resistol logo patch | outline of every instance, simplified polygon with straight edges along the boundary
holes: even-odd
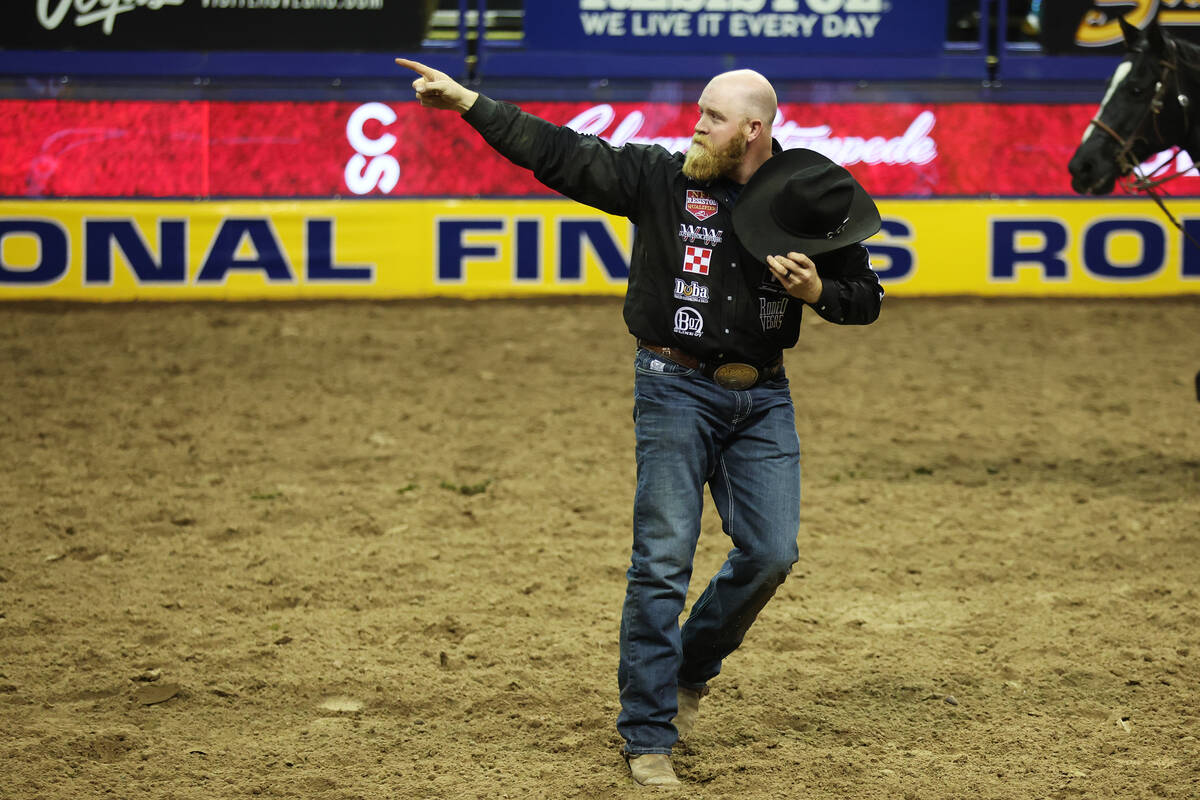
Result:
[[[709,272],[713,251],[712,249],[695,246],[686,246],[683,267],[684,272],[703,275],[707,275]]]
[[[689,188],[686,192],[686,201],[685,206],[687,211],[700,221],[704,221],[716,214],[718,210],[717,201],[702,191]]]

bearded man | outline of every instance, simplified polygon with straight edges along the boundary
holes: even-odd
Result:
[[[678,785],[670,756],[675,743],[693,733],[701,697],[799,557],[800,449],[782,351],[796,344],[804,305],[835,324],[868,324],[878,317],[883,294],[862,242],[880,228],[879,214],[869,196],[847,171],[811,150],[782,150],[770,135],[777,108],[776,93],[764,76],[746,69],[720,74],[709,82],[698,100],[699,115],[687,154],[674,154],[657,145],[613,146],[480,95],[423,64],[396,59],[419,75],[412,85],[422,106],[457,111],[493,148],[555,191],[608,213],[627,217],[637,225],[623,316],[637,343],[634,360],[634,405],[637,475],[633,519],[633,543],[620,629],[618,729],[633,779],[643,785]],[[680,627],[698,539],[706,484],[733,548]]]

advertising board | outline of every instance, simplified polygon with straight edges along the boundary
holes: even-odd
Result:
[[[472,128],[455,115],[431,113],[413,103],[351,102],[245,102],[0,100],[0,196],[29,198],[394,197],[555,196],[524,170],[513,166],[489,148]],[[845,166],[877,197],[1047,197],[1071,195],[1067,163],[1096,108],[1093,104],[881,103],[783,103],[773,131],[782,146],[813,148]],[[652,142],[678,152],[687,148],[697,116],[692,103],[530,102],[524,108],[555,123],[601,137],[615,145]],[[1145,166],[1162,177],[1180,173],[1167,187],[1173,195],[1200,195],[1200,183],[1187,153],[1163,154]]]
[[[943,48],[946,28],[946,5],[942,3],[902,3],[877,0],[637,0],[525,0],[525,40],[529,47],[553,50],[595,50],[698,53],[787,53],[801,55],[857,54],[875,56],[939,53]]]
[[[424,39],[429,10],[423,0],[99,0],[19,0],[5,4],[0,14],[0,49],[100,51],[210,51],[233,50],[260,51],[332,51],[341,50],[393,52],[398,48],[416,47]]]
[[[303,201],[0,201],[0,300],[243,300],[531,297],[624,294],[634,231],[630,223],[559,198]],[[889,296],[948,295],[1098,297],[1200,294],[1200,248],[1186,237],[1200,240],[1200,200],[1180,201],[1175,206],[1187,235],[1168,223],[1153,204],[1139,199],[1079,200],[995,200],[952,198],[915,200],[881,199],[882,231],[867,242],[873,264]]]
[[[1171,36],[1192,41],[1200,41],[1200,7],[1192,0],[1049,0],[1043,3],[1039,17],[1040,32],[1039,39],[1044,51],[1051,54],[1094,54],[1111,56],[1125,51],[1123,34],[1118,19],[1122,18],[1135,27],[1146,28],[1154,18]]]

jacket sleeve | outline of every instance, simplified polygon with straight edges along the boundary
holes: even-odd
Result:
[[[869,253],[862,244],[854,244],[813,258],[823,285],[821,296],[812,306],[823,319],[836,324],[866,325],[874,322],[878,317],[884,292],[877,275],[870,267]]]
[[[653,150],[660,150],[664,156],[669,156],[665,149],[634,145],[615,147],[595,136],[581,134],[564,126],[559,126],[521,110],[512,104],[496,101],[481,94],[463,118],[478,131],[489,145],[516,165],[532,170],[537,180],[552,189],[576,201],[615,215],[629,217],[637,224],[640,187],[644,170]]]

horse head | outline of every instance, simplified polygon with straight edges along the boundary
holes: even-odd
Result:
[[[1163,32],[1155,19],[1143,32],[1120,17],[1127,54],[1111,76],[1099,110],[1085,131],[1081,143],[1068,164],[1073,190],[1080,194],[1106,194],[1112,191],[1118,178],[1129,175],[1136,166],[1154,154],[1176,145],[1189,149],[1191,115],[1197,110],[1191,109],[1186,85],[1192,79],[1181,72],[1185,65],[1181,53],[1181,44]]]

